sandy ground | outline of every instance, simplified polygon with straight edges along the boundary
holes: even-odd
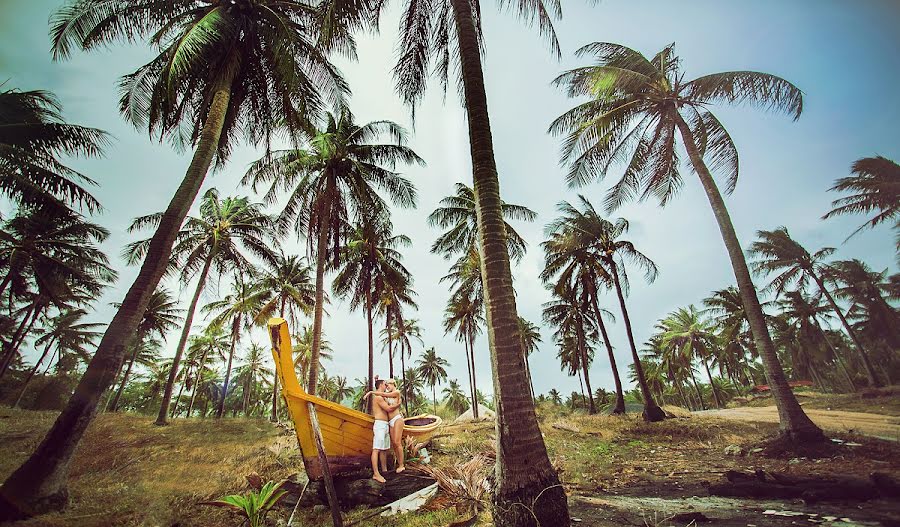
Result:
[[[808,416],[819,426],[828,431],[860,434],[892,441],[900,441],[900,417],[858,412],[805,409]],[[747,407],[693,412],[693,414],[735,420],[778,423],[778,414],[775,405],[765,407]]]

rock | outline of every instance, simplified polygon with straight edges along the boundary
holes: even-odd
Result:
[[[725,455],[738,456],[744,456],[744,451],[740,446],[736,445],[730,445],[725,448],[724,453]]]
[[[479,404],[478,407],[479,417],[478,421],[487,420],[493,420],[496,415],[493,411],[487,408],[483,405]],[[470,408],[454,420],[454,423],[462,423],[476,421],[473,417],[472,409]]]

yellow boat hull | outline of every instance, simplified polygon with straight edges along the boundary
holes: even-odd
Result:
[[[295,372],[290,336],[286,321],[279,318],[272,318],[268,323],[277,375],[282,388],[282,394],[295,427],[299,445],[309,480],[322,479],[323,471],[319,459],[309,413],[309,403],[315,406],[328,465],[333,476],[369,468],[372,449],[374,420],[372,416],[306,393],[300,385]],[[432,434],[443,423],[438,416],[424,415],[408,419],[414,422],[417,418],[427,422],[420,425],[411,424],[404,427],[404,435],[413,436],[423,440]]]

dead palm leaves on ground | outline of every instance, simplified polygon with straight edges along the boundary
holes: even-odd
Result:
[[[448,504],[454,506],[459,514],[467,518],[476,515],[482,510],[486,508],[488,495],[490,490],[489,477],[493,470],[493,461],[482,455],[477,455],[467,461],[461,462],[445,467],[422,466],[421,470],[435,479]]]

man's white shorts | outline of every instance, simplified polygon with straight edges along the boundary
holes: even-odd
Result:
[[[374,434],[373,441],[373,450],[390,450],[390,445],[389,426],[387,421],[379,420],[375,420],[373,430]]]

